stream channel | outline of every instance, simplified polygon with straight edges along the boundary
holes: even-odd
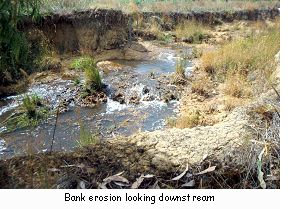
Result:
[[[59,115],[54,141],[53,151],[66,151],[73,150],[78,144],[80,129],[79,120],[92,133],[96,133],[101,140],[105,140],[118,135],[129,136],[140,131],[151,131],[164,128],[166,119],[176,115],[178,110],[180,96],[179,89],[169,81],[171,74],[175,72],[177,59],[181,56],[181,51],[170,48],[165,48],[155,59],[147,61],[128,61],[126,60],[112,61],[118,65],[123,66],[121,69],[113,70],[106,73],[101,72],[103,82],[106,86],[107,102],[94,107],[81,107],[75,104],[71,98],[75,97],[78,88],[72,80],[64,80],[60,77],[51,81],[42,83],[40,82],[31,84],[28,88],[25,94],[11,96],[0,99],[0,158],[4,159],[33,152],[44,152],[50,149],[55,123],[55,114],[51,115],[48,119],[37,126],[18,130],[8,133],[5,132],[6,127],[1,124],[7,117],[15,112],[21,103],[22,98],[26,94],[36,94],[42,98],[49,102],[50,109],[56,109],[60,101],[67,100],[71,100],[65,112]],[[191,73],[192,65],[192,61],[187,61],[185,65],[186,73]],[[115,95],[123,95],[122,100],[115,99]],[[80,75],[81,83],[84,83],[83,75]]]

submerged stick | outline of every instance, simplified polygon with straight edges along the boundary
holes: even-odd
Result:
[[[59,105],[58,105],[56,114],[56,118],[54,127],[52,139],[50,149],[50,155],[52,153],[53,149],[55,134],[57,126],[58,119],[59,113]]]

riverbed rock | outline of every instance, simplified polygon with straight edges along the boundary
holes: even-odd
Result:
[[[156,97],[155,96],[148,93],[149,94],[144,95],[142,99],[144,101],[152,101],[156,99]]]
[[[168,91],[164,92],[164,94],[162,98],[162,100],[163,100],[167,103],[172,100],[176,100],[177,98],[177,97],[175,93],[176,92],[171,91]]]
[[[142,94],[148,94],[150,91],[150,89],[146,86],[144,86],[142,90]]]
[[[128,103],[131,104],[139,104],[140,103],[140,99],[141,99],[139,96],[139,95],[134,94],[128,98]]]
[[[125,102],[125,96],[123,92],[118,90],[119,91],[116,91],[112,97],[112,98],[114,101],[118,101],[120,104],[124,104]]]
[[[127,60],[148,60],[150,58],[149,55],[148,51],[141,43],[133,42],[130,46],[129,44],[125,47],[124,52],[124,59]]]
[[[124,66],[118,63],[110,61],[102,61],[97,63],[97,67],[104,72],[108,73],[108,72],[120,70],[124,68]]]
[[[94,107],[102,103],[106,103],[107,101],[107,95],[103,92],[97,92],[95,93],[86,95],[82,98],[80,100],[80,106],[85,107]]]

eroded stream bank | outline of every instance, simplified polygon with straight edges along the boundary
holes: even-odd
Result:
[[[105,15],[106,11],[94,11],[83,12],[78,16],[74,14],[48,17],[51,24],[48,28],[41,28],[44,34],[56,48],[56,64],[49,66],[49,71],[34,74],[30,77],[31,83],[27,91],[30,95],[35,92],[44,98],[51,115],[38,126],[6,133],[7,126],[1,126],[0,147],[2,152],[0,163],[0,187],[11,188],[77,188],[81,187],[90,188],[134,188],[132,182],[143,181],[141,188],[181,188],[186,184],[190,188],[264,188],[258,183],[257,176],[259,169],[259,155],[265,147],[268,153],[261,163],[265,174],[266,188],[279,188],[279,161],[280,145],[279,131],[280,117],[278,89],[279,79],[279,60],[274,57],[278,50],[278,21],[268,20],[259,22],[241,21],[228,24],[221,20],[218,25],[206,26],[190,21],[188,30],[185,24],[175,30],[168,29],[159,17],[146,17],[149,22],[142,25],[141,31],[131,31],[131,25],[121,27],[122,23],[128,24],[128,17],[118,12]],[[258,66],[253,70],[244,73],[243,81],[239,83],[240,74],[232,74],[223,81],[218,80],[214,64],[207,68],[207,61],[224,62],[220,70],[226,68],[227,57],[233,54],[232,61],[241,58],[240,66],[250,66],[249,62],[257,51],[256,58],[261,57],[264,51],[272,52],[269,61],[260,59],[261,64],[265,62],[275,74],[275,90],[261,84],[265,80],[257,78]],[[92,56],[95,60],[103,78],[104,88],[96,94],[83,93],[85,72],[70,67],[71,61],[84,55]],[[5,97],[0,103],[0,122],[16,112],[22,99],[22,93],[17,96]],[[95,136],[98,143],[76,149],[83,127]],[[180,71],[180,78],[174,74],[179,57],[187,57],[184,72]],[[61,110],[56,128],[53,150],[62,152],[48,152],[52,141],[57,107]],[[105,182],[106,177],[116,175],[130,179],[124,182]],[[245,57],[240,56],[242,48],[238,45],[231,47],[238,40],[243,41],[246,50]],[[259,45],[257,40],[262,40],[270,29],[275,36]],[[170,180],[184,170],[180,181]],[[208,13],[196,17],[197,21],[210,17]],[[248,12],[254,21],[263,16]],[[276,18],[279,11],[273,9],[271,18]],[[200,64],[206,56],[206,68]],[[77,22],[73,22],[74,18],[83,23],[82,28]],[[190,33],[196,27],[201,33]],[[246,40],[254,46],[247,49]],[[269,50],[259,49],[260,46],[268,46]],[[184,14],[184,21],[191,18]],[[56,29],[47,32],[50,26]],[[117,26],[117,18],[122,19]],[[66,36],[71,31],[72,37]],[[240,12],[244,17],[248,14]],[[258,86],[262,90],[257,92]],[[146,174],[151,177],[145,179]],[[82,18],[90,20],[85,22]]]

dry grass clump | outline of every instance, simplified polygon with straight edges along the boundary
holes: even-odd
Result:
[[[224,110],[230,112],[236,108],[237,107],[244,105],[247,102],[244,100],[239,98],[231,97],[226,97],[223,103],[224,103]]]
[[[232,11],[243,10],[245,9],[250,10],[264,8],[271,8],[276,6],[280,2],[276,0],[268,1],[263,0],[253,1],[243,1],[239,0],[229,1],[222,0],[218,1],[212,0],[199,1],[191,0],[182,1],[168,0],[162,1],[158,0],[160,1],[155,1],[151,2],[147,1],[141,4],[141,10],[144,11],[165,12],[169,12],[173,11],[178,12],[188,12],[192,10],[195,11]]]
[[[239,84],[230,89],[236,88],[228,94],[235,94],[239,97],[242,93],[237,90],[240,84],[244,82],[248,75],[253,75],[256,84],[261,85],[264,91],[263,87],[271,82],[271,76],[277,67],[277,63],[275,61],[275,56],[280,49],[280,28],[278,24],[275,25],[270,27],[258,34],[252,34],[248,38],[236,40],[226,44],[216,51],[206,53],[202,57],[203,66],[206,72],[211,74],[219,81],[225,81],[231,79],[231,83],[236,80]],[[227,85],[229,90],[231,85]],[[240,80],[238,75],[242,76]]]
[[[150,32],[156,36],[158,38],[156,39],[161,39],[163,35],[163,32],[161,27],[156,21],[152,21],[149,28],[149,32]]]
[[[252,94],[251,86],[244,76],[239,73],[234,74],[230,73],[226,78],[226,79],[224,86],[224,90],[223,88],[225,94],[233,97],[242,98],[249,98]]]
[[[182,115],[178,118],[168,118],[166,122],[167,126],[170,127],[174,127],[183,129],[184,128],[191,128],[201,124],[200,110],[194,110],[187,113],[186,113]]]
[[[203,42],[209,36],[208,31],[208,27],[198,22],[194,21],[184,21],[183,23],[178,25],[175,30],[175,34],[177,38],[184,40],[190,43],[194,43],[198,44]]]
[[[208,96],[210,91],[214,89],[214,85],[209,75],[205,73],[200,75],[199,76],[196,80],[192,82],[191,86],[192,88],[192,92],[198,93],[199,94],[203,96]]]
[[[185,63],[186,61],[184,59],[180,58],[177,60],[175,73],[176,75],[182,77],[180,78],[185,78]]]
[[[256,158],[256,162],[251,161],[250,165],[248,166],[247,179],[253,172],[257,173],[257,177],[258,185],[262,188],[275,188],[279,187],[280,179],[280,114],[278,110],[280,106],[279,102],[272,100],[268,102],[263,104],[259,104],[252,108],[248,113],[253,121],[254,123],[253,129],[255,130],[256,134],[255,140],[252,140],[252,146],[248,149],[252,150],[250,152],[251,158]]]

